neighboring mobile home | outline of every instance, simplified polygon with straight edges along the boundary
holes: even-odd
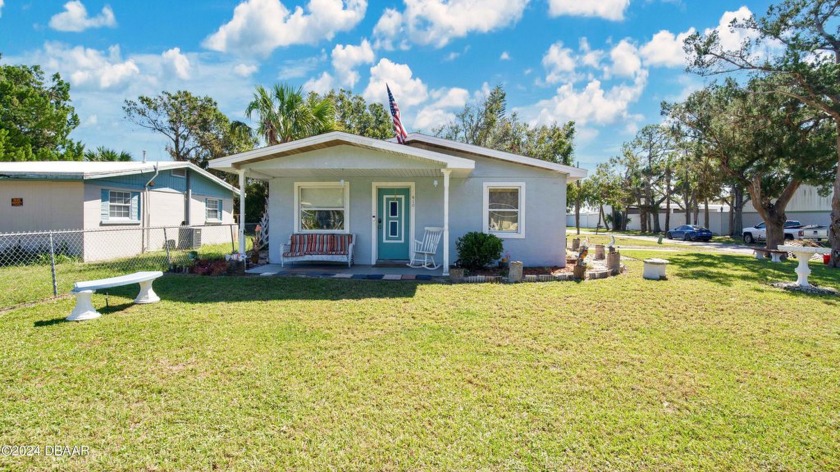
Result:
[[[281,247],[293,233],[353,233],[355,237],[354,263],[374,265],[407,261],[412,256],[413,240],[422,238],[424,227],[443,227],[444,231],[437,258],[444,266],[444,275],[456,258],[456,239],[469,231],[482,231],[494,234],[503,239],[505,251],[528,266],[565,266],[566,188],[568,183],[585,177],[586,170],[419,134],[410,134],[405,145],[338,132],[321,135],[213,160],[209,167],[240,174],[240,187],[246,177],[267,181],[269,186],[269,218],[271,222],[269,260],[274,263],[280,262]]]
[[[195,165],[185,162],[91,162],[57,161],[53,162],[0,162],[0,233],[58,230],[87,230],[83,235],[65,236],[65,243],[73,246],[70,251],[88,261],[130,256],[143,252],[162,249],[164,245],[163,233],[148,228],[212,225],[202,229],[201,244],[231,242],[230,228],[221,225],[233,223],[233,197],[238,189]],[[172,230],[165,237],[181,247],[186,244],[185,238],[196,239],[196,231]]]

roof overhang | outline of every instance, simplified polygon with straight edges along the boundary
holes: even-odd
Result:
[[[260,179],[276,178],[268,170],[267,162],[299,155],[340,146],[348,146],[375,151],[416,162],[416,166],[408,165],[395,166],[382,163],[374,167],[365,168],[339,162],[329,167],[319,166],[298,166],[293,169],[283,169],[283,176],[331,176],[390,175],[437,176],[445,169],[449,169],[456,178],[468,175],[475,167],[475,162],[469,159],[381,140],[354,135],[342,132],[332,132],[324,134],[254,150],[213,160],[209,164],[211,168],[233,173],[246,170],[249,177]]]
[[[421,143],[434,148],[458,152],[470,155],[496,159],[517,164],[555,172],[567,175],[568,183],[587,177],[587,170],[575,167],[520,155],[454,141],[426,135],[419,133],[413,133],[408,136],[406,144]]]

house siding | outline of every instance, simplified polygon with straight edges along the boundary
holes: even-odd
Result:
[[[521,182],[525,184],[525,239],[504,239],[504,247],[514,260],[520,260],[527,266],[565,266],[566,177],[562,174],[492,159],[469,155],[464,157],[475,160],[476,166],[468,178],[452,178],[450,182],[450,263],[454,263],[457,258],[456,244],[457,238],[470,231],[482,231],[484,182]],[[355,262],[359,264],[372,264],[372,236],[371,232],[372,208],[372,184],[376,182],[401,183],[415,183],[415,234],[410,236],[415,239],[421,237],[425,226],[443,226],[443,204],[444,196],[443,175],[436,177],[399,178],[391,176],[369,177],[344,177],[345,182],[350,186],[349,230],[356,235]],[[271,225],[269,261],[279,263],[281,245],[287,242],[294,229],[294,182],[337,181],[341,178],[292,177],[269,179],[270,216]],[[439,247],[436,259],[442,261],[443,248]],[[272,166],[269,161],[259,164],[265,168]],[[309,154],[294,156],[301,160]],[[325,151],[316,151],[321,159]],[[359,154],[363,156],[371,151],[364,150]],[[433,186],[436,179],[439,186]]]
[[[79,181],[3,181],[0,185],[0,232],[13,232],[76,229],[81,228],[83,221],[83,210],[79,203],[83,199],[84,185]],[[11,207],[11,198],[23,198],[23,206],[17,207]]]

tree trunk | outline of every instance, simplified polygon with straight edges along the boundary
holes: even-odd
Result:
[[[704,199],[704,227],[708,229],[710,226],[709,204],[708,199]]]
[[[829,267],[836,268],[840,268],[840,121],[835,120],[837,130],[836,147],[838,159],[838,166],[833,187],[832,206],[831,217],[829,231],[829,239],[831,247],[831,255]]]
[[[606,215],[604,209],[604,205],[600,203],[600,209],[599,207],[600,214],[603,217],[604,225],[606,231],[610,231],[610,226],[607,220]]]
[[[766,249],[777,249],[779,245],[784,244],[785,240],[784,231],[784,224],[786,220],[785,208],[788,203],[801,184],[798,180],[791,181],[785,188],[775,202],[772,202],[770,198],[763,195],[763,190],[760,185],[761,181],[761,176],[756,174],[753,178],[748,188],[751,197],[755,208],[766,224]]]
[[[580,199],[576,197],[574,211],[575,216],[575,220],[576,232],[578,236],[580,233]]]
[[[731,208],[731,215],[733,215],[733,223],[730,229],[732,236],[741,235],[743,231],[743,211],[744,207],[749,200],[745,200],[744,189],[739,185],[734,188],[733,205]]]
[[[661,228],[659,220],[659,209],[658,205],[654,205],[651,212],[653,225],[653,233],[661,233]]]

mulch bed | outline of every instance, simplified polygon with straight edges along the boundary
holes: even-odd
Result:
[[[523,268],[523,275],[558,275],[564,273],[570,273],[574,271],[572,265],[568,265],[565,267],[560,267],[556,266],[548,267],[527,267]],[[489,276],[498,276],[507,275],[508,268],[491,267],[493,268],[488,268],[468,271],[470,276],[478,275]]]

